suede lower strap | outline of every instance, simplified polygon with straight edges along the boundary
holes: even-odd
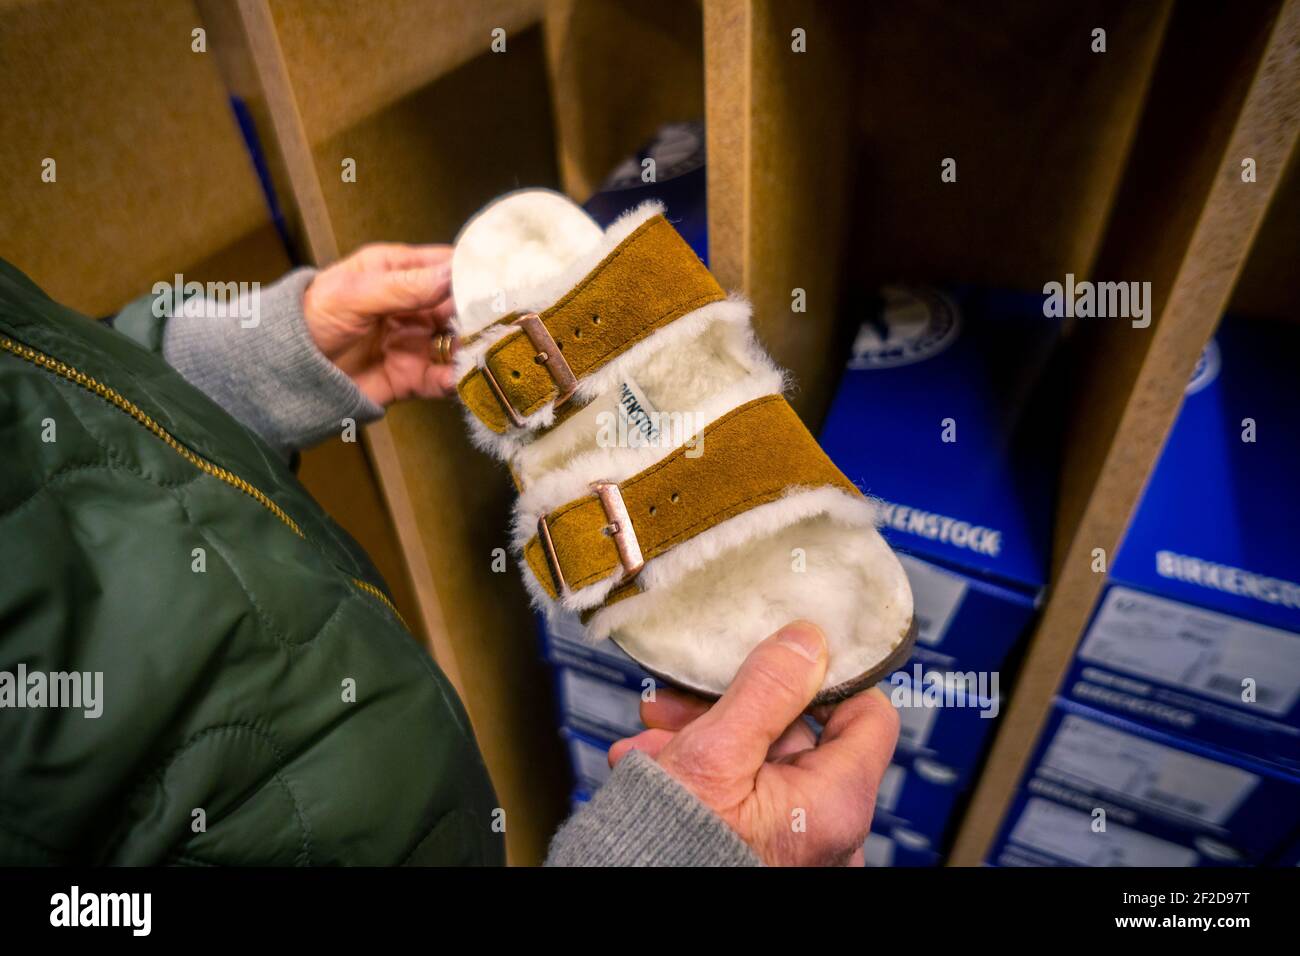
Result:
[[[725,294],[701,261],[661,214],[640,225],[572,290],[533,320],[533,328],[522,328],[493,344],[480,364],[460,381],[458,390],[464,404],[493,432],[503,433],[556,398],[565,398],[565,383],[570,385],[599,369],[648,336],[691,311],[725,298]],[[554,341],[556,355],[539,343]]]
[[[645,562],[737,515],[784,496],[792,488],[834,487],[855,495],[861,494],[830,460],[782,397],[774,394],[746,403],[713,422],[692,443],[679,448],[661,461],[617,486],[640,553]],[[525,546],[524,557],[535,578],[552,598],[563,590],[576,591],[612,576],[626,568],[605,502],[595,493],[563,505],[541,519],[538,533]]]

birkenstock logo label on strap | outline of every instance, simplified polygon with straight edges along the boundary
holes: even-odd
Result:
[[[993,557],[999,557],[1002,543],[1002,534],[1000,530],[977,525],[948,516],[923,511],[904,505],[881,501],[880,511],[883,525],[892,529],[948,544]]]
[[[597,430],[596,445],[603,448],[683,448],[685,458],[699,458],[703,453],[705,420],[694,412],[663,412],[654,407],[636,383],[630,378],[622,383],[615,393],[615,411],[602,411],[596,415]]]
[[[618,403],[619,412],[629,430],[634,430],[641,433],[651,442],[656,441],[659,437],[661,430],[657,421],[658,413],[633,380],[629,379],[620,384]]]
[[[630,377],[621,384],[618,394],[618,411],[623,425],[631,432],[639,432],[652,444],[658,440],[661,432],[658,422],[658,413],[635,382]]]

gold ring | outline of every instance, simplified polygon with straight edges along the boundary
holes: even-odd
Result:
[[[452,363],[456,344],[456,337],[454,333],[434,333],[431,343],[431,356],[434,363],[446,365]]]

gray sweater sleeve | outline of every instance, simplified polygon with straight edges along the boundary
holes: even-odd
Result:
[[[342,430],[345,418],[362,424],[382,417],[383,409],[368,399],[350,378],[321,353],[310,336],[302,312],[303,295],[316,271],[303,267],[255,293],[236,308],[219,309],[191,300],[167,319],[162,337],[163,358],[178,372],[248,428],[257,433],[282,456],[317,443]]]
[[[565,822],[552,839],[546,866],[758,866],[762,864],[746,843],[717,816],[643,752],[633,751],[620,761],[603,787],[594,794],[593,799]]]

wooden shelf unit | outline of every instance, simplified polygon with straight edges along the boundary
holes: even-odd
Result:
[[[1291,0],[1270,9],[1179,6],[1175,11],[1138,130],[1135,147],[1096,266],[1098,276],[1141,276],[1153,282],[1154,318],[1149,330],[1123,325],[1091,326],[1072,343],[1079,359],[1061,474],[1057,527],[1057,554],[1047,604],[1031,640],[984,771],[966,814],[951,857],[952,865],[977,865],[984,860],[1061,679],[1099,595],[1104,577],[1092,571],[1093,550],[1100,547],[1113,558],[1176,415],[1197,359],[1224,312],[1295,150],[1300,124],[1300,3]],[[1242,159],[1256,159],[1257,182],[1242,181]]]
[[[1237,297],[1254,310],[1294,316],[1300,302],[1294,267],[1297,212],[1296,138],[1300,125],[1300,5],[1294,1],[1253,6],[1092,2],[1056,7],[1007,2],[970,11],[940,2],[880,2],[848,12],[834,4],[717,0],[705,3],[711,252],[718,275],[754,298],[760,331],[781,359],[804,377],[802,413],[816,423],[856,323],[839,309],[846,287],[870,287],[887,280],[958,281],[1033,290],[1066,275],[1153,282],[1154,320],[1146,330],[1119,323],[1072,327],[1063,344],[1074,399],[1061,427],[1064,448],[1049,593],[949,861],[977,866],[985,857],[1103,582],[1091,569],[1093,548],[1114,554],[1177,411],[1192,368],[1247,269]],[[790,289],[815,283],[831,292],[832,309],[817,319],[789,314]],[[852,138],[827,129],[827,116],[857,124]],[[807,30],[807,54],[790,52],[791,32]],[[957,160],[957,182],[940,182],[940,162]],[[1258,181],[1241,181],[1242,158],[1256,159]],[[1090,50],[1093,28],[1107,30],[1107,52]]]

